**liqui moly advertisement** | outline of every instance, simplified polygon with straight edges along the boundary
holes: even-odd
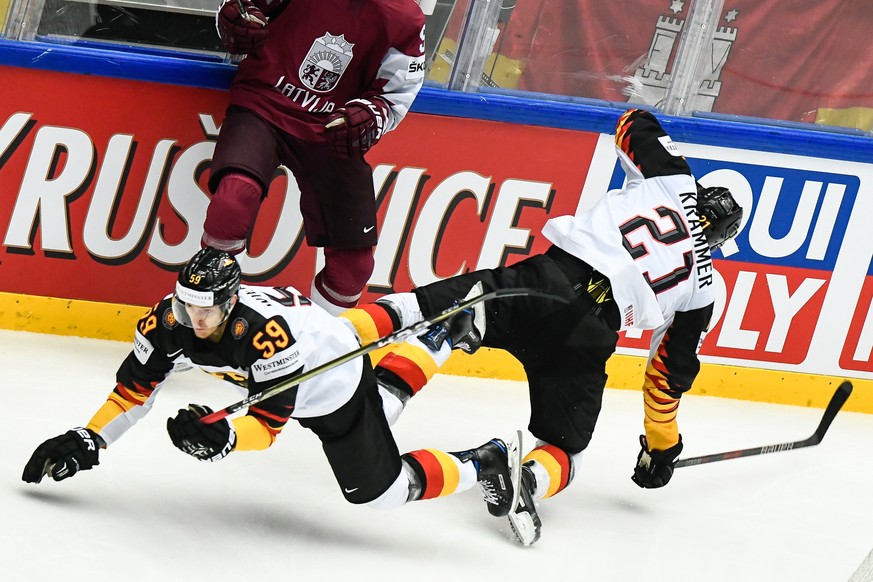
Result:
[[[720,185],[728,187],[745,211],[742,229],[738,237],[714,253],[718,294],[713,326],[701,351],[712,362],[749,365],[769,369],[864,378],[873,378],[873,244],[868,217],[873,210],[873,165],[689,144],[679,144],[699,181],[706,186]],[[596,190],[621,187],[624,176],[620,168],[614,168],[608,176],[597,176],[597,171],[590,172],[584,193],[596,196]],[[648,349],[648,335],[628,332],[621,345],[631,353]],[[604,135],[592,168],[601,168],[600,157],[611,158],[612,139]]]
[[[150,305],[171,290],[178,268],[197,251],[209,197],[204,184],[227,99],[221,91],[2,67],[4,81],[0,96],[0,291],[134,305]],[[871,261],[873,240],[867,232],[873,197],[863,195],[873,184],[873,166],[682,144],[682,149],[702,183],[728,185],[747,212],[738,240],[716,256],[717,319],[701,350],[708,361],[821,374],[873,378],[873,325]],[[470,270],[509,264],[549,247],[539,230],[550,217],[576,212],[622,181],[609,135],[411,113],[397,131],[391,133],[369,154],[378,200],[380,241],[376,251],[376,266],[365,301]],[[318,253],[304,243],[296,183],[285,171],[278,171],[258,218],[248,251],[239,258],[248,282],[269,285],[293,285],[306,293],[319,264]],[[647,337],[633,334],[622,339],[622,350],[633,353],[647,349]],[[76,96],[75,107],[57,98],[59,87]]]

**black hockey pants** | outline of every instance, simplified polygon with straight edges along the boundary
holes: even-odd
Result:
[[[509,267],[476,271],[414,289],[425,317],[438,313],[451,306],[454,301],[464,297],[477,282],[481,282],[486,293],[497,289],[527,287],[542,289],[570,299],[569,304],[536,297],[515,297],[495,299],[485,303],[486,329],[483,346],[507,350],[523,365],[528,379],[531,407],[529,430],[535,436],[572,454],[587,448],[601,408],[602,396],[607,377],[605,370],[606,361],[615,351],[619,324],[618,313],[613,301],[605,303],[600,311],[586,291],[579,291],[578,283],[585,289],[591,274],[591,266],[553,246],[546,254],[533,256]]]

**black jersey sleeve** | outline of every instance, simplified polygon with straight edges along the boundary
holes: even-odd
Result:
[[[121,364],[116,373],[116,385],[101,408],[94,414],[87,427],[100,435],[107,445],[115,441],[123,434],[144,414],[148,411],[148,407],[143,407],[152,396],[154,391],[173,369],[173,363],[166,350],[169,329],[176,324],[171,317],[170,301],[163,301],[151,309],[137,322],[133,349]]]
[[[703,338],[708,328],[713,311],[713,304],[685,312],[677,312],[650,358],[647,366],[643,388],[645,417],[644,423],[648,444],[652,450],[667,450],[679,441],[678,423],[676,419],[681,396],[690,389],[700,370],[698,351]]]
[[[616,146],[624,152],[645,178],[675,175],[692,175],[691,169],[684,157],[678,154],[675,145],[656,117],[649,112],[639,109],[631,109],[624,113],[617,123],[615,139]]]
[[[677,398],[690,389],[700,370],[700,362],[698,356],[699,346],[708,328],[713,311],[713,303],[702,308],[683,312],[676,312],[673,321],[665,335],[650,366],[664,379],[664,391],[672,397]]]
[[[125,399],[140,403],[149,397],[156,386],[168,376],[173,368],[173,361],[167,350],[171,349],[171,335],[176,323],[172,316],[170,300],[166,298],[148,311],[136,324],[133,349],[120,366],[116,374],[117,387],[116,392]]]

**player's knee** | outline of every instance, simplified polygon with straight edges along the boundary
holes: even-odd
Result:
[[[409,471],[402,469],[395,480],[384,493],[375,499],[365,504],[369,507],[380,510],[386,510],[395,509],[404,505],[412,498],[414,488],[409,478]]]
[[[245,241],[254,225],[264,192],[263,188],[257,180],[246,174],[234,172],[222,176],[208,207],[204,229],[204,241],[213,246],[221,246],[222,242]]]

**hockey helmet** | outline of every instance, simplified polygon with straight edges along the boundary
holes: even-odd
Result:
[[[233,299],[240,287],[241,270],[236,260],[230,253],[206,247],[193,256],[179,274],[172,302],[174,316],[178,322],[188,327],[193,327],[192,323],[185,306],[206,307],[221,306],[222,319],[219,324],[226,320],[233,306]]]
[[[728,240],[736,236],[739,231],[744,210],[737,203],[728,189],[724,187],[711,187],[705,188],[698,183],[697,209],[702,227],[711,249],[718,249]]]

